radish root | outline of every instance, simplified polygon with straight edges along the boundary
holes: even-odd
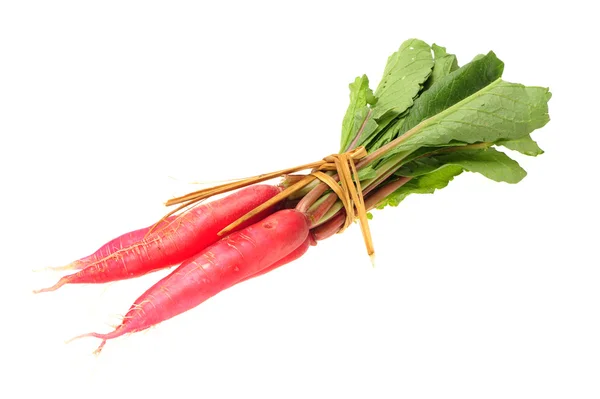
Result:
[[[33,293],[36,294],[41,293],[54,291],[66,284],[70,281],[69,276],[65,276],[60,279],[57,283],[50,287],[40,289],[36,290],[33,290]]]
[[[81,262],[76,261],[63,266],[56,266],[52,267],[52,266],[40,268],[38,269],[33,269],[33,272],[39,272],[52,271],[52,272],[56,271],[60,271],[77,270],[81,268],[80,263]]]

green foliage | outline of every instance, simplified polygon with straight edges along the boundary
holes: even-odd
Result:
[[[527,174],[509,155],[492,147],[499,146],[531,156],[544,154],[530,134],[549,122],[548,103],[552,95],[547,88],[507,82],[501,79],[504,64],[492,51],[477,56],[460,68],[455,55],[447,53],[446,48],[434,44],[430,46],[417,38],[405,41],[388,59],[382,79],[374,93],[369,89],[367,76],[357,78],[351,86],[351,103],[344,118],[341,146],[344,152],[351,145],[365,145],[370,155],[376,151],[379,156],[359,171],[361,182],[380,185],[403,175],[412,179],[379,203],[379,208],[389,205],[395,206],[408,195],[414,193],[432,193],[447,186],[452,179],[465,171],[476,173],[498,182],[519,183]]]

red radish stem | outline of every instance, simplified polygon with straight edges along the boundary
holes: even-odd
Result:
[[[323,200],[317,205],[307,211],[306,213],[309,218],[310,223],[312,228],[316,226],[321,219],[327,212],[338,200],[338,196],[334,193],[330,193],[329,195],[325,196]]]
[[[125,334],[141,331],[191,309],[220,292],[234,285],[247,277],[255,275],[289,254],[305,242],[309,233],[307,217],[303,214],[293,209],[286,209],[277,212],[256,223],[236,232],[230,234],[204,250],[198,255],[184,262],[170,274],[158,282],[138,298],[130,308],[120,325],[113,331],[105,334],[95,333],[84,334],[74,338],[95,337],[103,340],[96,352],[100,351],[107,340],[116,338]]]
[[[320,183],[303,197],[297,205],[296,209],[302,212],[307,212],[310,207],[321,197],[321,195],[325,193],[329,188],[325,183]],[[339,181],[339,176],[335,175],[331,177],[338,181]]]
[[[323,197],[320,197],[327,191],[328,187],[325,183],[320,183],[311,190],[298,204],[296,208],[300,211],[306,213],[311,221],[311,227],[317,227],[325,221],[320,220],[333,206],[337,202],[338,198],[335,193],[330,193]],[[362,188],[363,196],[380,187],[380,185],[394,173],[395,173],[402,161],[406,156],[406,154],[397,154],[391,158],[382,165],[375,178],[368,180]],[[337,181],[340,177],[334,174],[333,178]],[[314,203],[320,203],[316,207]]]
[[[122,249],[97,262],[90,265],[76,273],[61,278],[54,286],[36,291],[36,293],[53,291],[66,284],[103,283],[137,277],[156,270],[178,264],[198,253],[219,239],[218,232],[259,205],[273,197],[281,191],[280,187],[268,185],[254,185],[240,190],[226,197],[200,205],[179,216],[165,227],[149,234],[146,238],[128,247]],[[242,224],[238,229],[247,226],[260,220],[274,211],[276,207],[271,207]]]
[[[371,210],[376,207],[378,203],[391,194],[411,179],[410,177],[400,177],[398,179],[378,188],[376,191],[365,197],[365,207],[367,210]],[[345,210],[342,209],[324,223],[313,229],[312,230],[316,240],[320,241],[330,237],[338,232],[345,222]]]
[[[356,135],[354,139],[348,146],[345,151],[348,151],[354,148],[355,148],[359,141],[367,124],[367,123],[371,117],[374,108],[370,108]]]
[[[314,235],[316,241],[321,241],[334,235],[342,228],[346,219],[345,212],[343,209],[336,214],[326,222],[310,231],[312,231]]]
[[[412,179],[411,177],[399,177],[398,179],[388,183],[380,187],[375,191],[366,197],[365,202],[365,206],[368,211],[376,207],[379,202],[380,202]]]

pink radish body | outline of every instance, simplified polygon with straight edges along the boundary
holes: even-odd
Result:
[[[281,188],[269,185],[255,185],[240,190],[226,197],[200,205],[179,216],[162,228],[149,234],[142,240],[111,254],[103,259],[89,265],[76,273],[62,277],[54,286],[34,292],[45,292],[57,289],[66,284],[103,283],[137,277],[156,270],[178,264],[198,253],[219,239],[218,232],[242,216],[280,192]],[[273,212],[276,207],[272,207],[255,216],[238,227],[238,230],[262,219]]]
[[[66,270],[81,270],[88,266],[100,261],[114,253],[130,246],[143,240],[151,231],[156,232],[165,227],[177,217],[175,214],[163,220],[160,221],[154,225],[144,228],[125,233],[120,236],[113,239],[102,246],[92,254],[79,259],[67,265],[58,267],[49,267],[45,269],[49,270],[61,271]]]
[[[193,308],[220,292],[251,276],[256,275],[292,252],[306,242],[309,231],[308,220],[304,214],[292,209],[286,209],[269,216],[263,220],[229,235],[207,248],[198,255],[182,264],[170,274],[155,284],[137,299],[126,314],[121,324],[112,332],[104,334],[95,333],[85,334],[78,337],[92,336],[103,340],[97,351],[101,350],[106,341],[128,333],[141,331]]]
[[[308,250],[310,246],[316,245],[316,241],[313,237],[312,233],[309,233],[307,238],[300,246],[290,253],[272,265],[264,269],[253,275],[246,277],[239,282],[242,282],[254,278],[267,273],[284,265],[288,264],[304,255]]]

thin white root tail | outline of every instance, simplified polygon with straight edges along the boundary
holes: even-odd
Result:
[[[53,266],[55,267],[50,266],[31,270],[36,273],[41,272],[49,272],[47,271],[54,272],[77,270],[81,268],[81,267],[77,261],[61,266]]]
[[[91,332],[93,333],[88,333],[79,335],[65,341],[65,344],[68,344],[75,340],[82,338],[88,337],[92,337],[102,339],[102,341],[98,347],[93,353],[95,356],[99,355],[105,345],[107,341],[107,337],[105,336],[108,334],[103,334],[97,333]]]

